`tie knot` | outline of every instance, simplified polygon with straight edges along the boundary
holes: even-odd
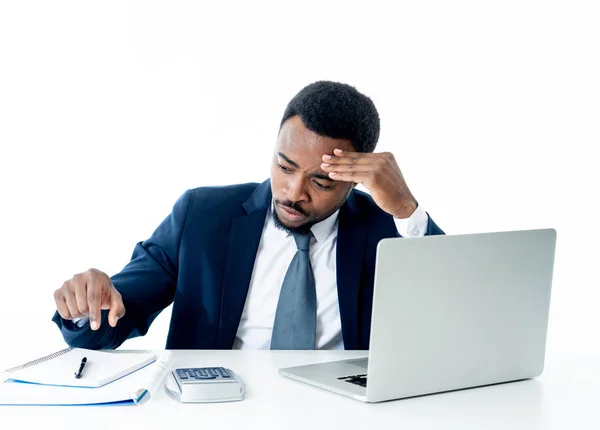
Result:
[[[301,250],[305,251],[309,251],[310,242],[312,237],[312,232],[307,232],[309,233],[294,233],[293,235],[298,249]]]

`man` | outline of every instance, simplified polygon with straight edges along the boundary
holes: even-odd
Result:
[[[346,84],[322,81],[307,86],[290,101],[283,116],[273,157],[270,179],[266,182],[188,190],[176,202],[171,213],[147,240],[136,245],[131,260],[123,270],[111,278],[96,268],[76,275],[54,293],[57,310],[53,319],[70,346],[94,349],[118,348],[127,338],[145,335],[155,317],[173,302],[172,314],[166,349],[220,349],[243,348],[266,349],[368,349],[376,251],[377,244],[382,238],[444,234],[412,195],[392,154],[374,152],[380,129],[378,112],[369,98]],[[369,195],[353,188],[362,183],[369,191]]]

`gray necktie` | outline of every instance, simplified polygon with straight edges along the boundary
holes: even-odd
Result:
[[[289,266],[282,285],[275,317],[271,343],[271,350],[285,350],[314,349],[316,334],[316,293],[314,277],[309,256],[309,244],[312,236],[310,232],[306,234],[293,234],[298,249]]]

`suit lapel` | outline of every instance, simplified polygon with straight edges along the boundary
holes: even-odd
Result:
[[[338,296],[344,348],[348,350],[359,349],[358,335],[359,294],[361,277],[366,249],[367,233],[367,224],[362,218],[358,204],[352,193],[340,210],[337,242],[336,271]]]
[[[229,250],[226,261],[217,344],[218,349],[230,349],[233,345],[245,303],[250,283],[257,251],[260,241],[267,211],[271,201],[270,181],[266,181],[258,186],[253,194],[243,205],[246,214],[233,219],[228,245]]]

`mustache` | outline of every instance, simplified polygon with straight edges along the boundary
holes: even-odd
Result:
[[[309,217],[309,214],[300,206],[298,202],[293,202],[289,200],[283,201],[275,200],[275,203],[281,206],[284,206],[292,209],[296,211],[306,217]]]

